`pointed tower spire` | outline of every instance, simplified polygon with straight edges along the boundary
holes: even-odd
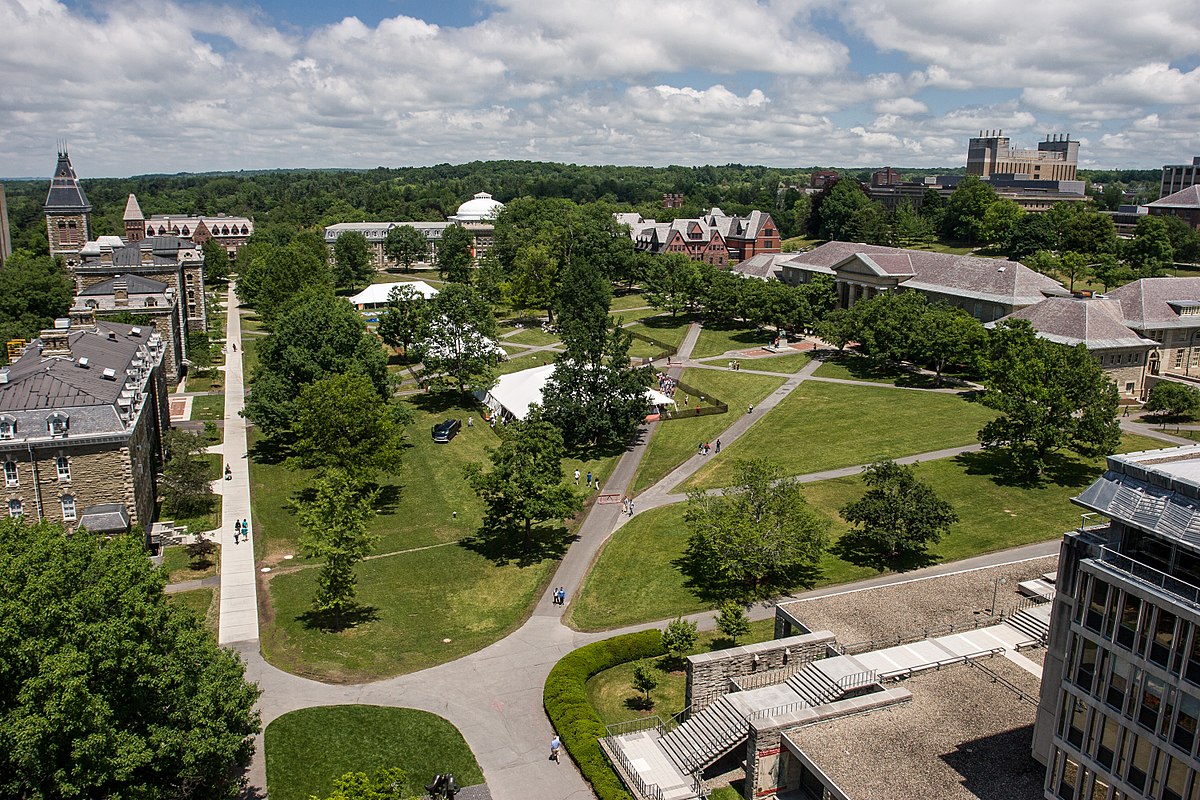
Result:
[[[130,243],[140,241],[145,238],[145,219],[135,194],[131,193],[128,198],[123,217],[124,228],[126,241]]]
[[[65,146],[58,148],[58,159],[44,208],[51,256],[62,256],[67,266],[72,268],[78,264],[80,250],[90,237],[90,215],[92,208],[75,173]]]
[[[80,184],[70,161],[69,155],[65,149],[59,149],[58,160],[45,205],[45,212],[64,212],[89,213],[92,209]]]

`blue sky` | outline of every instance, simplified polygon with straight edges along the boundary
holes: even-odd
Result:
[[[1018,147],[1032,147],[1050,133],[1068,132],[1081,141],[1081,163],[1093,167],[1154,168],[1200,155],[1200,18],[1193,0],[1079,0],[1069,3],[1022,0],[480,0],[438,3],[427,0],[372,0],[232,3],[215,0],[0,0],[0,175],[45,175],[53,166],[55,142],[66,139],[79,172],[87,176],[281,167],[370,167],[502,159],[631,164],[757,163],[778,166],[955,166],[964,163],[967,139],[982,129],[1002,129]]]

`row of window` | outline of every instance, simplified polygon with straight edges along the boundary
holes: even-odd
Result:
[[[13,461],[5,461],[3,464],[3,471],[6,488],[16,488],[20,486],[19,477],[18,464]],[[60,481],[71,481],[71,471],[69,458],[65,456],[58,456],[55,461],[57,476]]]
[[[47,417],[46,422],[47,430],[51,436],[65,436],[69,428],[69,416],[62,412],[55,412]],[[0,439],[11,439],[15,438],[18,426],[15,418],[9,417],[0,417]]]
[[[228,225],[223,225],[219,227],[215,226],[210,228],[210,232],[214,235],[250,235],[250,230],[247,225],[229,227]],[[173,226],[169,229],[160,225],[157,230],[157,235],[162,236],[167,235],[177,235],[190,236],[189,228],[183,225],[182,229],[177,226]],[[148,225],[146,231],[146,236],[152,236],[156,235],[155,229],[153,225]]]
[[[77,520],[76,504],[74,497],[70,495],[63,495],[60,499],[60,505],[63,522],[72,522]],[[14,518],[21,517],[24,513],[22,500],[18,499],[10,499],[8,503],[9,516]]]
[[[1122,353],[1103,355],[1099,357],[1100,365],[1105,366],[1138,365],[1142,364],[1142,353],[1132,352],[1134,353]]]
[[[1200,800],[1200,780],[1184,761],[1157,752],[1142,739],[1130,737],[1123,748],[1120,770],[1112,772],[1099,772],[1082,763],[1067,752],[1056,747],[1050,769],[1047,773],[1046,788],[1061,800],[1138,800],[1142,798],[1159,798],[1163,800]],[[1125,781],[1135,790],[1133,794],[1113,786],[1113,776]]]

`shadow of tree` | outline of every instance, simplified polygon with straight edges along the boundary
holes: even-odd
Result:
[[[852,565],[871,568],[881,572],[887,571],[904,572],[937,564],[941,559],[924,549],[903,551],[896,554],[881,551],[879,545],[867,534],[852,530],[842,535],[830,549],[832,554]]]
[[[671,563],[684,576],[684,586],[702,601],[716,605],[727,600],[733,600],[744,604],[773,598],[792,593],[798,590],[813,588],[823,575],[822,571],[818,565],[796,565],[786,570],[782,568],[753,584],[733,578],[706,554],[694,551],[690,548]]]
[[[1048,454],[1043,471],[1039,474],[1034,472],[1008,448],[996,448],[957,455],[955,459],[969,475],[980,475],[988,477],[998,486],[1028,489],[1037,488],[1050,484],[1071,488],[1083,488],[1095,481],[1103,472],[1103,468],[1071,454],[1059,452]]]
[[[296,619],[309,629],[314,629],[326,632],[341,632],[379,619],[377,607],[357,604],[350,608],[338,611],[328,611],[310,610],[297,615]]]
[[[286,434],[278,433],[273,435],[260,438],[249,448],[248,454],[250,459],[259,464],[274,465],[282,464],[291,454],[291,440]]]
[[[640,695],[634,695],[626,698],[623,703],[626,708],[637,711],[648,711],[653,709],[654,705],[653,700],[650,700]]]
[[[535,526],[531,529],[528,541],[525,541],[523,524],[490,524],[486,521],[476,533],[459,541],[459,546],[481,555],[498,566],[513,564],[520,567],[528,567],[548,559],[555,560],[562,558],[568,548],[578,537],[569,533],[564,526]]]
[[[446,413],[451,415],[463,413],[468,413],[480,407],[478,401],[471,395],[449,389],[440,391],[435,391],[409,396],[406,400],[421,411],[432,414],[439,414]]]

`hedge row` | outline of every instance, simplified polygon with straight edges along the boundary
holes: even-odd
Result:
[[[545,683],[543,697],[545,709],[564,746],[600,800],[631,800],[631,796],[625,789],[600,747],[598,740],[606,735],[605,726],[588,701],[586,683],[594,675],[624,663],[665,654],[660,632],[655,629],[616,637],[579,648],[562,658],[551,671]]]

